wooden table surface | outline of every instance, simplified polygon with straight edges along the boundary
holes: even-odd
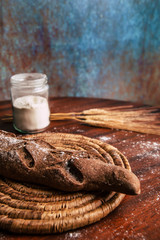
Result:
[[[137,196],[126,196],[120,205],[115,210],[102,220],[94,224],[76,230],[58,234],[38,236],[25,236],[8,233],[0,230],[0,239],[6,240],[10,239],[42,239],[47,240],[51,239],[60,240],[78,239],[89,240],[113,239],[146,240],[156,240],[160,239],[160,194],[159,190],[160,180],[159,168],[160,158],[160,136],[154,135],[142,134],[130,131],[111,129],[107,129],[89,126],[83,124],[72,120],[65,121],[55,121],[51,123],[47,130],[55,132],[60,132],[78,134],[98,139],[102,141],[110,144],[118,148],[128,159],[132,168],[132,171],[139,177],[141,184],[141,194]],[[51,112],[60,112],[79,111],[92,108],[98,108],[112,106],[116,106],[128,104],[127,102],[117,101],[104,99],[86,98],[51,98],[50,101]],[[11,106],[9,101],[0,102],[0,117],[12,111]],[[13,128],[12,123],[5,123],[0,121],[0,129],[17,133]]]

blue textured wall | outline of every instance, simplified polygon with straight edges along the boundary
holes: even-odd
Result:
[[[88,96],[121,99],[126,100],[141,101],[145,103],[156,104],[160,104],[160,0],[153,0],[69,0],[0,0],[0,22],[1,30],[0,45],[1,51],[0,68],[0,100],[9,98],[9,77],[13,74],[21,72],[43,72],[48,75],[50,86],[50,95],[55,96]]]

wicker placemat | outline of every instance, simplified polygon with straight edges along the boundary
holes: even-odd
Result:
[[[111,192],[109,193],[88,193],[84,192],[66,193],[34,185],[19,183],[5,178],[0,178],[0,228],[13,232],[28,234],[47,234],[65,231],[82,227],[95,222],[103,218],[116,208],[125,196],[124,194]],[[101,160],[124,167],[130,170],[130,166],[125,156],[123,155],[115,148],[98,140],[89,138],[79,135],[57,133],[55,134],[46,133],[33,136],[31,138],[39,137],[53,145],[57,148],[65,149],[82,149],[88,151],[94,151],[100,156]]]

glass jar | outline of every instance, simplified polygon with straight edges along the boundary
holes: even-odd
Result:
[[[47,81],[47,77],[45,74],[37,73],[23,73],[17,74],[12,76],[10,80],[11,84],[11,94],[13,113],[13,122],[14,128],[22,133],[33,133],[40,132],[46,129],[50,122],[50,113],[48,101],[48,89],[49,89]]]

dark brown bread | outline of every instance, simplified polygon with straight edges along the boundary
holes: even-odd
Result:
[[[65,137],[65,134],[61,134],[61,138],[59,140],[59,146],[58,143],[54,145],[51,139],[54,138],[54,134],[50,133],[48,142],[43,140],[43,134],[32,138],[30,137],[17,137],[13,134],[2,131],[0,131],[0,175],[6,177],[24,182],[34,183],[44,185],[65,191],[78,191],[82,190],[89,191],[114,191],[129,194],[140,194],[140,184],[138,178],[130,171],[121,166],[117,166],[110,163],[106,163],[103,158],[99,156],[96,150],[90,149],[85,150],[83,149],[74,149],[72,150],[62,147],[60,141],[64,141]],[[116,149],[109,145],[108,146],[108,150],[116,153]],[[109,159],[110,155],[106,153],[106,157]],[[71,133],[69,137],[73,137]],[[118,162],[118,157],[116,161]]]

